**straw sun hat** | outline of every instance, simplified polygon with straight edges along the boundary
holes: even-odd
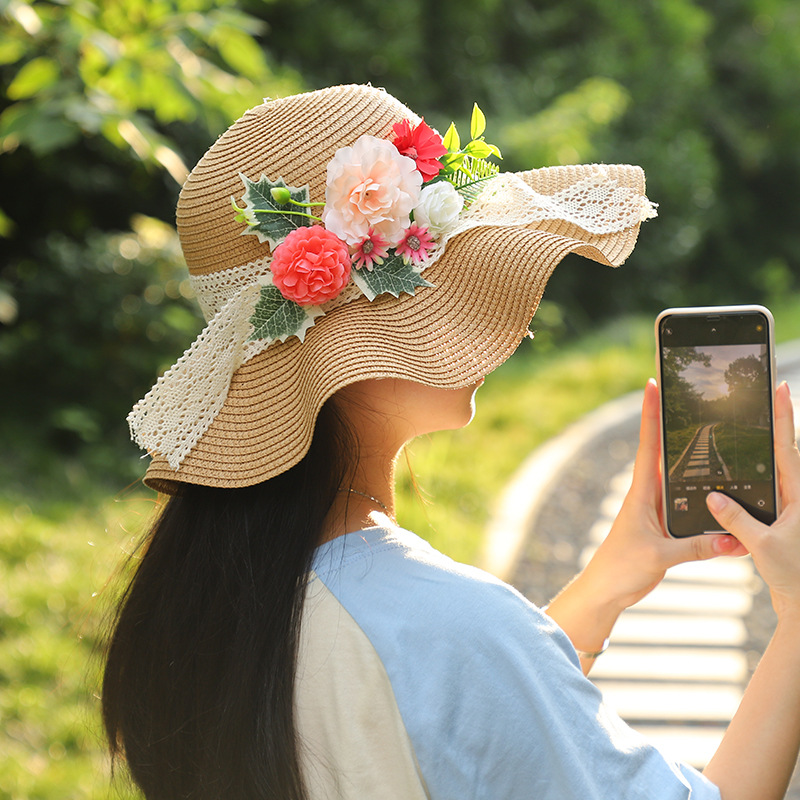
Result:
[[[443,139],[386,91],[367,86],[341,86],[270,101],[248,111],[213,144],[188,177],[177,206],[177,227],[194,289],[208,324],[193,345],[132,410],[128,419],[134,440],[153,456],[144,482],[162,492],[179,493],[181,483],[240,488],[274,477],[298,463],[309,447],[317,415],[324,401],[347,384],[370,378],[401,378],[452,390],[473,384],[508,358],[524,337],[552,270],[571,251],[610,266],[620,265],[633,249],[641,221],[656,213],[645,197],[643,171],[633,166],[570,166],[491,175],[492,146],[483,142],[483,115],[474,111],[471,142],[463,145],[448,132]],[[323,260],[321,278],[308,264]]]

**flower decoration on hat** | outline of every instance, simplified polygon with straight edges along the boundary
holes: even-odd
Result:
[[[394,125],[390,140],[364,134],[350,145],[339,148],[327,166],[325,203],[311,203],[308,187],[289,187],[280,176],[273,180],[263,174],[257,182],[241,174],[245,189],[241,208],[232,197],[237,221],[247,224],[245,234],[254,234],[271,248],[270,274],[263,279],[259,298],[250,322],[254,328],[249,340],[285,341],[291,335],[303,340],[305,333],[324,312],[321,306],[337,297],[351,280],[370,301],[383,294],[414,294],[417,288],[433,286],[421,274],[435,256],[439,244],[458,221],[460,214],[477,196],[486,181],[498,173],[497,165],[487,160],[489,156],[501,157],[498,148],[484,141],[485,117],[476,104],[471,115],[471,139],[463,148],[454,123],[443,137],[422,120],[415,125],[407,119]]]

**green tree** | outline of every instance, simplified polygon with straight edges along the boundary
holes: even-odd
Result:
[[[796,75],[800,66],[800,8],[789,0],[744,0],[737,2],[579,0],[569,3],[546,0],[411,0],[397,5],[368,0],[299,0],[266,4],[251,2],[246,6],[272,26],[271,50],[281,62],[300,68],[311,85],[368,80],[391,91],[440,127],[464,117],[476,99],[495,127],[507,170],[574,161],[632,162],[645,167],[651,197],[660,204],[660,219],[646,225],[631,266],[621,278],[570,256],[570,268],[558,270],[546,297],[565,306],[571,324],[637,308],[650,312],[671,305],[769,300],[799,284],[789,265],[796,261],[800,244],[789,201],[799,184],[797,141],[800,118]]]
[[[28,434],[41,433],[45,441],[73,451],[81,442],[121,441],[126,435],[123,417],[132,403],[149,387],[157,371],[172,361],[199,329],[199,316],[190,307],[174,233],[141,215],[171,222],[180,182],[211,140],[247,107],[260,103],[264,94],[296,92],[302,85],[294,70],[273,66],[261,43],[264,24],[238,8],[234,0],[73,0],[66,2],[3,0],[0,4],[0,286],[0,368],[4,383],[0,415],[6,422],[4,437],[14,438],[20,418],[30,421]]]
[[[692,364],[700,364],[710,367],[710,356],[692,347],[676,347],[664,349],[662,356],[662,378],[664,389],[664,405],[667,429],[678,430],[700,422],[700,410],[704,402],[702,393],[698,392],[694,385],[681,374]]]
[[[728,409],[732,421],[740,424],[767,427],[769,422],[769,388],[764,360],[754,355],[737,358],[729,364],[724,373],[724,378],[728,386]]]

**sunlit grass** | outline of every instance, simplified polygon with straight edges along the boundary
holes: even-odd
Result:
[[[722,460],[729,469],[734,479],[740,481],[770,480],[772,476],[771,440],[768,428],[743,425],[731,422],[724,422],[717,426],[714,432],[716,445]]]
[[[0,634],[0,717],[3,723],[0,735],[0,797],[15,800],[109,797],[109,775],[100,734],[96,693],[98,664],[96,652],[104,602],[104,587],[153,501],[143,498],[88,504],[31,506],[23,497],[0,499]]]

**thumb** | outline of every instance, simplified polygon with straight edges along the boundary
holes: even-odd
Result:
[[[672,561],[672,566],[685,562],[706,560],[720,556],[739,556],[746,555],[748,551],[735,537],[724,534],[703,534],[670,541],[670,557]]]
[[[706,499],[707,506],[714,517],[724,529],[730,532],[746,547],[750,549],[749,545],[766,526],[754,519],[744,508],[731,498],[719,492],[710,492]]]

